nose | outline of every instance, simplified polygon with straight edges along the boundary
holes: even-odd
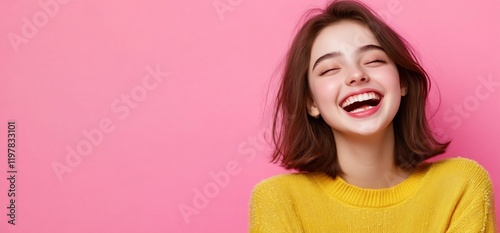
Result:
[[[363,83],[365,83],[369,81],[369,77],[361,69],[357,68],[353,68],[349,75],[346,79],[346,85],[350,85],[348,86],[355,85],[359,85]]]

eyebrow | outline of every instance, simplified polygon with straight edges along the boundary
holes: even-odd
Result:
[[[314,64],[312,70],[314,70],[314,69],[321,61],[333,58],[340,56],[342,56],[342,53],[337,51],[333,51],[335,52],[332,52],[325,54],[317,59]],[[371,50],[379,50],[383,51],[385,50],[381,47],[377,45],[369,44],[370,45],[365,45],[357,49],[356,52],[359,53],[365,52]]]

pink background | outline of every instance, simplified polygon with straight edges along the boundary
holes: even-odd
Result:
[[[0,6],[0,103],[1,149],[0,164],[0,232],[51,232],[246,232],[248,225],[248,207],[251,190],[256,183],[269,176],[285,172],[273,164],[268,164],[269,147],[263,144],[262,138],[269,129],[270,100],[265,98],[274,73],[291,40],[295,26],[306,9],[325,6],[325,0],[285,0],[121,1],[69,1],[42,0],[38,1],[1,1]],[[500,112],[500,33],[498,29],[500,1],[454,1],[376,0],[367,2],[413,44],[434,82],[430,110],[438,109],[433,119],[441,138],[454,139],[445,157],[461,156],[475,159],[489,171],[495,186],[496,193],[500,193],[499,150]],[[17,125],[16,226],[7,224],[7,123],[14,119]],[[65,165],[70,171],[58,178],[53,168],[54,164]],[[86,155],[66,162],[69,148]],[[94,132],[93,145],[83,132]],[[496,195],[496,208],[500,209],[500,196]],[[150,76],[148,69],[158,72],[157,77]],[[224,7],[218,12],[213,4]],[[270,99],[274,92],[271,84]]]

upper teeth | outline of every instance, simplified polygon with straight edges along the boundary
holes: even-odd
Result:
[[[356,102],[359,102],[368,100],[372,99],[379,100],[380,98],[380,97],[377,93],[373,92],[369,92],[360,94],[354,95],[352,95],[342,102],[341,107],[343,108]]]

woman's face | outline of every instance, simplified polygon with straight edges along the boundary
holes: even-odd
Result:
[[[396,66],[383,50],[373,34],[367,27],[358,22],[345,20],[331,25],[323,29],[313,43],[308,74],[308,81],[312,95],[312,99],[309,103],[309,113],[314,116],[320,114],[335,133],[368,136],[384,130],[391,124],[400,104],[401,96],[405,94],[406,90],[400,86],[399,76]]]

